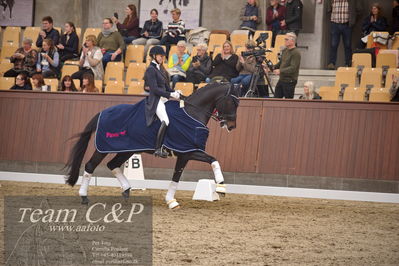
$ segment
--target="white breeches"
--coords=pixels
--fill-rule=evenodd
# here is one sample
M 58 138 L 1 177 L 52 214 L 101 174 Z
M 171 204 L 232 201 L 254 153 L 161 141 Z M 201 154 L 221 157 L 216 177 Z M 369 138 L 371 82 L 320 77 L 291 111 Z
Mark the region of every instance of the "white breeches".
M 165 122 L 168 127 L 169 124 L 169 119 L 166 111 L 165 102 L 169 101 L 166 99 L 168 98 L 161 97 L 159 101 L 157 106 L 156 113 L 157 117 L 159 118 L 161 122 Z

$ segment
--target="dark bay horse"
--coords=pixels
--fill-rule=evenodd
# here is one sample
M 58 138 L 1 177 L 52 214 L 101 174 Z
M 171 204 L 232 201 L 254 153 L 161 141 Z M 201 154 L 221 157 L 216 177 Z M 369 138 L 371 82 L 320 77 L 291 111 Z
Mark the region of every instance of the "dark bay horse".
M 205 125 L 209 122 L 210 118 L 213 117 L 220 122 L 220 126 L 230 131 L 236 127 L 236 117 L 239 100 L 239 89 L 228 83 L 216 84 L 210 84 L 198 90 L 188 97 L 184 99 L 185 105 L 184 109 L 188 115 Z M 218 160 L 202 151 L 192 151 L 183 153 L 173 152 L 177 159 L 172 180 L 169 187 L 165 200 L 170 209 L 177 208 L 179 204 L 174 197 L 181 175 L 189 160 L 194 160 L 209 163 L 212 167 L 214 173 L 216 184 L 216 192 L 223 194 L 226 192 L 223 175 Z M 66 179 L 67 184 L 74 186 L 79 178 L 80 167 L 90 139 L 92 134 L 96 132 L 97 128 L 97 123 L 100 113 L 99 113 L 87 124 L 83 132 L 79 134 L 80 137 L 72 149 L 68 162 L 66 166 L 69 170 Z M 107 165 L 120 183 L 123 191 L 122 196 L 128 199 L 130 191 L 130 185 L 127 179 L 123 174 L 120 168 L 135 152 L 119 152 Z M 82 184 L 79 193 L 82 199 L 82 204 L 88 204 L 87 193 L 90 179 L 95 169 L 106 156 L 108 153 L 101 153 L 96 150 L 89 161 L 85 165 L 85 171 L 83 175 Z M 153 149 L 142 152 L 153 153 Z

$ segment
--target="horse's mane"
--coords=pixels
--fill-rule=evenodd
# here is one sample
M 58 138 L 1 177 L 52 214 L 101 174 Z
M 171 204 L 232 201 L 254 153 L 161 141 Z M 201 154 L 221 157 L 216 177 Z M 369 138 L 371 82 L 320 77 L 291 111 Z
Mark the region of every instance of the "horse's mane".
M 213 90 L 217 87 L 219 87 L 224 86 L 227 90 L 227 86 L 230 86 L 230 83 L 221 84 L 219 83 L 211 83 L 207 85 L 199 89 L 198 89 L 193 93 L 189 96 L 187 98 L 188 100 L 194 98 L 198 97 L 200 95 L 206 93 L 209 89 L 209 91 Z

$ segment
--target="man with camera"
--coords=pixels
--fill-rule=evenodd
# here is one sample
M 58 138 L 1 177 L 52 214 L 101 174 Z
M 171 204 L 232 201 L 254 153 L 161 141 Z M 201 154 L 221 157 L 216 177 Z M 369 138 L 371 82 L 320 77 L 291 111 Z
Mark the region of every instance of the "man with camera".
M 283 98 L 283 97 L 292 99 L 294 97 L 295 87 L 297 83 L 299 72 L 301 57 L 299 50 L 295 47 L 296 41 L 296 37 L 295 33 L 290 32 L 285 35 L 285 46 L 286 48 L 282 51 L 281 60 L 275 65 L 273 73 L 280 76 L 277 84 L 275 90 L 275 98 Z

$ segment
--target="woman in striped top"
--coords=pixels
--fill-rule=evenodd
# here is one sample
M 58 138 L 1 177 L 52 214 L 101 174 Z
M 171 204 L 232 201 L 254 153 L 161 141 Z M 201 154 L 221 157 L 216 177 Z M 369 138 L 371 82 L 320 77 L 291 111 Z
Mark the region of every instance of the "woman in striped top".
M 172 10 L 171 11 L 173 21 L 168 24 L 168 26 L 165 37 L 163 37 L 160 43 L 160 45 L 165 45 L 166 47 L 166 55 L 170 54 L 169 53 L 170 47 L 173 44 L 177 44 L 179 41 L 184 40 L 185 42 L 185 25 L 184 21 L 180 19 L 181 14 L 181 10 L 177 8 L 176 8 Z

